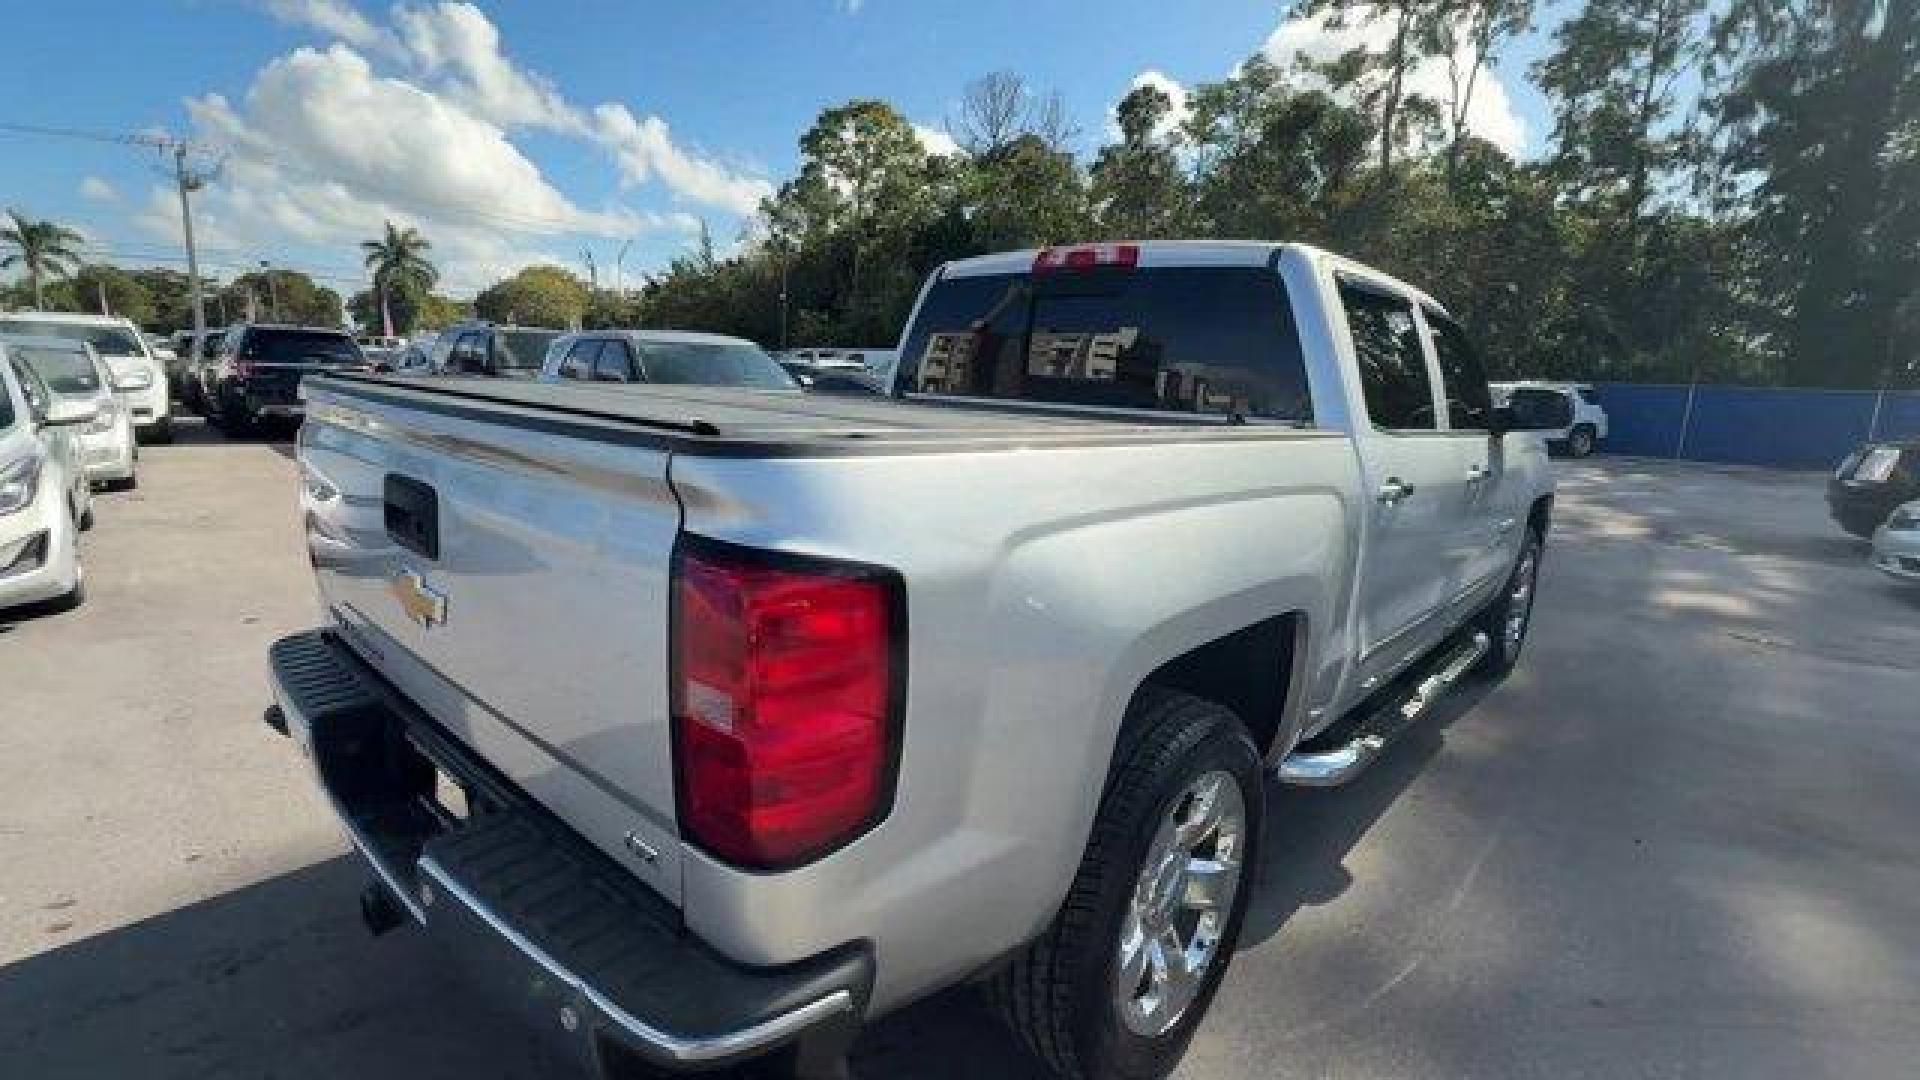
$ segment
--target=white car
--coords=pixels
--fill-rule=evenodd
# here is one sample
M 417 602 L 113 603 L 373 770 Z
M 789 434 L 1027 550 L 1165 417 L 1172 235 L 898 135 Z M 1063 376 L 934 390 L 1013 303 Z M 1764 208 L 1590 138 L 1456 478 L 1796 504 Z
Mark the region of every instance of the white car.
M 1564 396 L 1573 407 L 1573 422 L 1566 428 L 1543 433 L 1549 443 L 1576 458 L 1583 458 L 1593 453 L 1608 436 L 1608 417 L 1603 407 L 1598 403 L 1593 387 L 1589 384 L 1535 380 L 1491 383 L 1490 388 L 1497 403 L 1505 404 L 1516 389 L 1555 393 Z
M 7 336 L 5 340 L 13 354 L 36 372 L 61 406 L 83 406 L 95 409 L 95 419 L 80 429 L 78 436 L 84 469 L 90 482 L 119 490 L 129 490 L 136 486 L 137 443 L 130 414 L 115 398 L 108 369 L 89 344 L 67 338 Z
M 674 331 L 609 329 L 563 334 L 549 344 L 537 380 L 545 382 L 639 383 L 732 386 L 780 392 L 798 391 L 798 383 L 773 357 L 749 340 L 721 335 Z
M 168 375 L 161 361 L 152 354 L 138 328 L 128 319 L 79 313 L 22 311 L 0 315 L 0 334 L 59 336 L 90 344 L 105 362 L 111 374 L 116 398 L 129 410 L 137 434 L 150 441 L 164 443 L 172 441 Z
M 11 345 L 0 344 L 0 609 L 48 601 L 69 609 L 84 599 L 84 577 L 77 534 L 92 524 L 91 496 L 75 431 L 96 419 L 90 407 L 57 400 L 36 373 L 13 354 Z

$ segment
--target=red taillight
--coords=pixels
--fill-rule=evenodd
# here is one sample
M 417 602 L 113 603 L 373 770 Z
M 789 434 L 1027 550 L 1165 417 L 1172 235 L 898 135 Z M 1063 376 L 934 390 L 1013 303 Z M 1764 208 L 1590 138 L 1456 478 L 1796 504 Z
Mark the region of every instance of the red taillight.
M 772 562 L 770 556 L 703 542 L 685 545 L 677 557 L 675 581 L 673 718 L 675 727 L 680 825 L 689 838 L 729 863 L 759 869 L 788 868 L 838 847 L 872 825 L 891 800 L 896 669 L 897 578 L 829 564 Z
M 1138 266 L 1139 248 L 1137 244 L 1101 244 L 1061 248 L 1043 248 L 1036 254 L 1032 268 L 1033 272 L 1070 271 L 1090 270 L 1101 267 L 1113 267 L 1132 268 Z

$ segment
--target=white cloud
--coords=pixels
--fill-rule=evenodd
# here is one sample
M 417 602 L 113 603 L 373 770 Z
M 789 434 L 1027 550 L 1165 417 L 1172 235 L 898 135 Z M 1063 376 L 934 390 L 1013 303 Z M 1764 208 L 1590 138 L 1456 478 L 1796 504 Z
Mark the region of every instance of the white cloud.
M 1289 64 L 1300 54 L 1316 62 L 1328 62 L 1361 45 L 1380 52 L 1390 46 L 1394 27 L 1391 17 L 1372 19 L 1373 10 L 1364 3 L 1347 9 L 1342 27 L 1329 27 L 1327 16 L 1284 20 L 1266 40 L 1262 51 L 1279 64 Z M 1467 130 L 1515 156 L 1526 147 L 1527 130 L 1496 70 L 1482 70 L 1467 115 Z M 1417 64 L 1410 72 L 1404 90 L 1446 104 L 1452 97 L 1446 58 L 1434 57 Z M 1456 59 L 1464 65 L 1468 60 L 1464 44 Z
M 959 153 L 960 149 L 950 133 L 943 128 L 917 123 L 910 124 L 923 149 L 933 155 L 952 156 Z
M 98 202 L 117 202 L 120 197 L 118 191 L 107 181 L 97 176 L 87 175 L 81 182 L 78 189 L 80 195 L 86 199 Z
M 632 186 L 656 178 L 677 193 L 692 200 L 726 209 L 743 216 L 752 214 L 773 189 L 767 181 L 731 171 L 718 163 L 691 153 L 673 142 L 666 121 L 652 114 L 639 119 L 621 103 L 606 103 L 593 110 L 594 137 L 613 154 L 624 182 Z
M 364 57 L 342 43 L 323 50 L 298 49 L 261 69 L 239 106 L 216 94 L 188 101 L 188 112 L 201 138 L 231 149 L 221 180 L 202 191 L 196 202 L 196 226 L 206 247 L 258 251 L 284 244 L 347 245 L 375 235 L 387 218 L 419 225 L 435 244 L 435 255 L 450 288 L 466 290 L 528 260 L 530 247 L 564 234 L 627 235 L 651 230 L 682 231 L 683 220 L 619 209 L 585 211 L 552 186 L 498 127 L 433 93 L 399 79 L 378 76 Z M 137 220 L 151 233 L 176 239 L 179 219 L 165 189 L 157 188 Z
M 495 24 L 468 2 L 399 2 L 386 20 L 372 21 L 346 0 L 255 0 L 277 19 L 320 32 L 326 47 L 298 49 L 268 62 L 237 101 L 214 93 L 186 102 L 194 138 L 226 153 L 221 176 L 194 198 L 196 233 L 202 249 L 240 264 L 305 251 L 342 275 L 326 284 L 349 289 L 357 282 L 358 242 L 376 235 L 386 220 L 419 226 L 429 236 L 445 288 L 462 294 L 531 262 L 574 263 L 580 247 L 638 236 L 654 237 L 657 251 L 697 234 L 701 219 L 682 208 L 640 212 L 617 204 L 583 208 L 555 186 L 511 138 L 517 130 L 551 131 L 606 153 L 626 189 L 655 182 L 678 202 L 702 204 L 736 215 L 751 216 L 772 185 L 675 142 L 666 120 L 611 101 L 591 108 L 569 101 L 552 80 L 511 60 Z M 134 223 L 148 235 L 179 241 L 178 199 L 170 186 L 156 185 L 132 211 Z
M 732 168 L 672 141 L 666 119 L 653 115 L 635 116 L 626 105 L 611 101 L 590 109 L 569 102 L 552 80 L 518 64 L 505 54 L 498 29 L 478 7 L 465 2 L 401 3 L 392 8 L 393 29 L 374 26 L 341 0 L 268 0 L 276 15 L 399 58 L 424 88 L 504 131 L 529 128 L 555 131 L 592 142 L 613 159 L 627 187 L 657 180 L 677 197 L 743 215 L 753 213 L 772 188 L 764 179 Z
M 579 133 L 585 131 L 585 122 L 549 79 L 518 67 L 501 52 L 499 31 L 478 8 L 466 3 L 442 3 L 430 6 L 401 5 L 392 14 L 410 61 L 425 73 L 444 77 L 443 90 L 481 117 L 505 128 L 532 126 Z
M 847 14 L 858 14 L 863 8 L 865 0 L 835 0 L 835 5 L 838 10 Z
M 1158 69 L 1145 69 L 1129 82 L 1128 92 L 1146 85 L 1154 86 L 1166 94 L 1171 104 L 1167 113 L 1155 127 L 1153 133 L 1156 138 L 1165 139 L 1180 128 L 1191 112 L 1187 87 Z M 1107 132 L 1110 140 L 1118 140 L 1121 135 L 1117 117 L 1118 101 L 1107 111 Z
M 265 9 L 275 17 L 289 24 L 307 26 L 359 48 L 397 54 L 399 50 L 399 42 L 392 32 L 376 25 L 345 0 L 265 0 Z

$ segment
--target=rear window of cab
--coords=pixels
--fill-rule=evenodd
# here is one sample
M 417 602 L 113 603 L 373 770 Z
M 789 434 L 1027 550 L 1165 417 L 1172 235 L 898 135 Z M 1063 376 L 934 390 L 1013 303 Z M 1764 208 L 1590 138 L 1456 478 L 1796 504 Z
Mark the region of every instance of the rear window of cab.
M 1313 418 L 1300 342 L 1282 281 L 1265 267 L 1178 267 L 1143 269 L 1104 267 L 1076 272 L 1016 273 L 943 279 L 931 286 L 910 330 L 900 360 L 899 386 L 907 393 L 977 397 L 1306 424 Z

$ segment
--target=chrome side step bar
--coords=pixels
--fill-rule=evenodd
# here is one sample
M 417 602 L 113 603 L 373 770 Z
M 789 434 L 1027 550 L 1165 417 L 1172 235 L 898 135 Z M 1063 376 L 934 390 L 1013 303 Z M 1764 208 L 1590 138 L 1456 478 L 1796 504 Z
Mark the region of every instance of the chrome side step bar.
M 1409 692 L 1395 698 L 1360 723 L 1349 741 L 1330 749 L 1313 751 L 1295 750 L 1275 768 L 1276 779 L 1288 785 L 1310 787 L 1335 787 L 1349 782 L 1366 769 L 1392 741 L 1422 715 L 1488 652 L 1491 643 L 1486 633 L 1476 632 L 1470 639 L 1456 648 L 1436 669 Z

